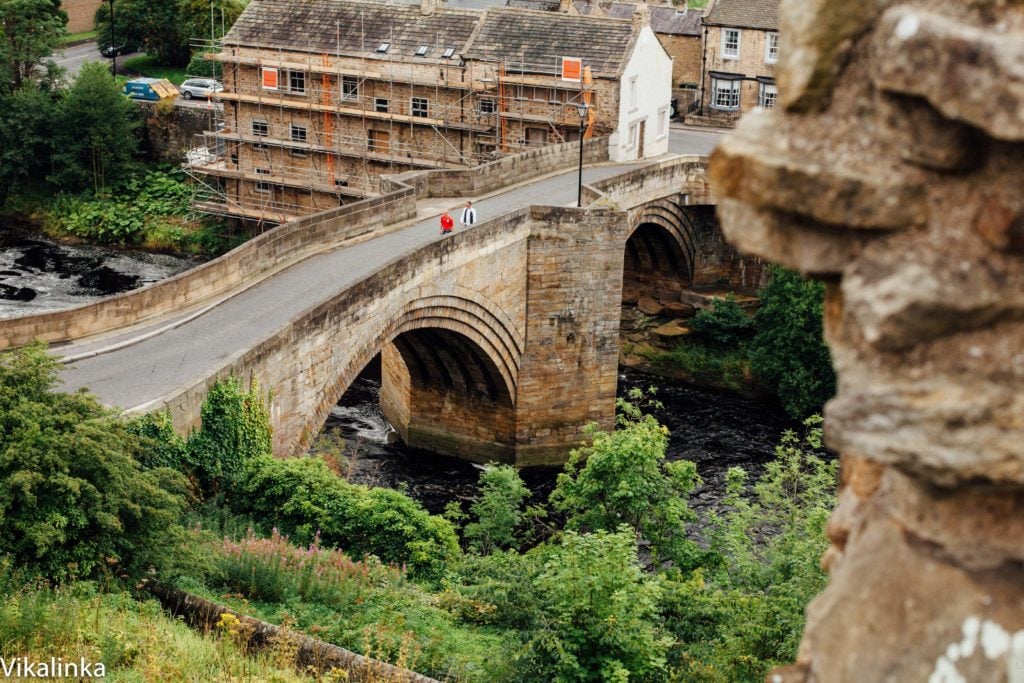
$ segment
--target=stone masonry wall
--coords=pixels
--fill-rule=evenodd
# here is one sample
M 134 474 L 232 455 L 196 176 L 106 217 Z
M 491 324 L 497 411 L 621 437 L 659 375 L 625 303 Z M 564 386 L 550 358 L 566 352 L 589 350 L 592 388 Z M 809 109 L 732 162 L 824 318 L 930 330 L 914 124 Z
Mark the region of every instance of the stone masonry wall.
M 838 395 L 826 406 L 826 438 L 842 457 L 842 488 L 827 531 L 833 544 L 822 561 L 832 575 L 827 589 L 811 604 L 797 663 L 769 675 L 771 683 L 885 681 L 1018 683 L 1024 679 L 1024 252 L 1024 8 L 1018 1 L 781 0 L 780 111 L 747 115 L 713 155 L 711 173 L 725 233 L 740 249 L 801 270 L 827 282 L 825 327 L 839 379 Z

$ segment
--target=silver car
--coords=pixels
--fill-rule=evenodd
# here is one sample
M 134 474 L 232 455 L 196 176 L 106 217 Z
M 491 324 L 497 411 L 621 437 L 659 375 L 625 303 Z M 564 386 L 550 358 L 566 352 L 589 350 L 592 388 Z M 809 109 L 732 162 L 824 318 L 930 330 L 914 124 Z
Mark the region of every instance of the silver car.
M 222 83 L 213 79 L 199 78 L 191 78 L 184 81 L 179 88 L 182 97 L 187 100 L 195 98 L 204 98 L 209 99 L 214 93 L 222 91 L 223 87 Z

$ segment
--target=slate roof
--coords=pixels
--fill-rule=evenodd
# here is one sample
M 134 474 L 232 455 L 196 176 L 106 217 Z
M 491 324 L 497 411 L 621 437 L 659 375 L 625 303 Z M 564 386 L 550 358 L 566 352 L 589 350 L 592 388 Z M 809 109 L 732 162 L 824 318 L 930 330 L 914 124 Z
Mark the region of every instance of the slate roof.
M 445 48 L 454 47 L 457 55 L 462 53 L 473 32 L 484 16 L 481 11 L 438 8 L 430 15 L 421 14 L 419 5 L 396 5 L 350 0 L 252 0 L 223 40 L 224 45 L 253 46 L 311 51 L 315 53 L 344 54 L 362 53 L 372 57 L 399 56 L 415 59 L 417 49 L 424 44 L 430 46 L 428 53 L 419 59 L 439 59 Z M 383 41 L 392 44 L 386 53 L 376 53 L 377 48 Z
M 664 5 L 649 5 L 652 30 L 656 33 L 672 35 L 683 35 L 700 36 L 702 13 L 698 10 L 681 11 L 672 6 Z M 602 3 L 601 8 L 606 16 L 630 20 L 637 4 L 618 2 L 606 7 L 606 3 Z M 575 8 L 580 15 L 588 15 L 592 14 L 597 3 L 592 0 L 575 1 Z
M 704 20 L 705 24 L 711 25 L 758 29 L 769 31 L 777 31 L 779 26 L 778 15 L 779 0 L 716 0 Z
M 560 67 L 560 57 L 582 57 L 584 65 L 590 66 L 595 77 L 609 77 L 617 74 L 628 58 L 633 38 L 632 22 L 605 18 L 584 17 L 558 13 L 516 9 L 491 9 L 486 11 L 483 22 L 465 53 L 466 58 L 510 60 L 524 64 L 527 71 L 555 73 Z

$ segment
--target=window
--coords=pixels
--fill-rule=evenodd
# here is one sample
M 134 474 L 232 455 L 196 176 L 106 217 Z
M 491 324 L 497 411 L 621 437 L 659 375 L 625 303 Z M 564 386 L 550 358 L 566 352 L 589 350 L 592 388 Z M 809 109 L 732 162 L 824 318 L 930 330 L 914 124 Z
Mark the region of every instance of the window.
M 382 42 L 376 47 L 376 52 L 381 53 L 385 53 L 389 50 L 390 46 L 390 42 Z
M 778 40 L 779 38 L 778 33 L 768 33 L 766 36 L 766 41 L 765 62 L 770 64 L 777 62 L 778 52 Z
M 387 98 L 374 98 L 374 111 L 381 113 L 387 113 L 389 110 L 389 102 Z
M 451 47 L 444 49 L 442 57 L 446 59 L 452 58 L 455 52 L 455 48 Z
M 637 123 L 633 123 L 629 125 L 628 134 L 628 146 L 632 148 L 636 147 L 638 143 L 638 136 L 639 128 Z
M 740 30 L 725 28 L 722 34 L 722 57 L 725 59 L 738 59 L 740 47 Z
M 307 140 L 307 129 L 305 125 L 290 124 L 290 139 L 295 142 L 301 142 L 305 143 Z
M 420 45 L 414 54 L 417 56 L 422 57 L 426 55 L 429 49 L 429 45 Z
M 777 98 L 777 85 L 760 82 L 759 102 L 759 106 L 765 108 L 772 108 L 775 106 Z
M 342 99 L 351 101 L 353 100 L 357 100 L 359 94 L 358 79 L 354 76 L 343 76 L 342 81 Z
M 258 120 L 252 120 L 252 134 L 255 136 L 260 136 L 262 137 L 269 136 L 269 125 L 266 121 Z
M 305 72 L 301 71 L 289 71 L 289 92 L 293 94 L 305 94 Z
M 271 193 L 271 184 L 264 181 L 257 181 L 255 185 L 255 191 L 262 193 Z M 272 172 L 268 169 L 260 168 L 256 167 L 254 172 L 258 175 L 265 175 L 269 176 Z
M 657 134 L 659 137 L 665 135 L 668 129 L 669 113 L 669 107 L 664 107 L 658 110 L 658 123 Z
M 728 80 L 712 78 L 712 108 L 726 110 L 738 110 L 740 105 L 740 80 Z
M 428 117 L 428 109 L 429 103 L 426 98 L 421 98 L 413 97 L 411 101 L 411 113 L 413 117 Z
M 630 80 L 629 85 L 629 103 L 631 109 L 636 109 L 638 106 L 638 89 L 637 76 L 633 76 Z
M 479 114 L 493 114 L 496 110 L 496 101 L 492 98 L 481 98 L 479 101 Z

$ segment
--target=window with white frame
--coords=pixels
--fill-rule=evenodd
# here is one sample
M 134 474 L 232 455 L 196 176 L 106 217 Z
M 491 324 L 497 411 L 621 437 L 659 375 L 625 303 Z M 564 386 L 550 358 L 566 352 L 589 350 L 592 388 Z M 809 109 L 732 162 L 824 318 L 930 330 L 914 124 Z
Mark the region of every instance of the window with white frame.
M 290 137 L 292 141 L 305 143 L 307 140 L 307 127 L 303 125 L 291 124 L 290 127 Z
M 775 106 L 777 99 L 777 85 L 760 82 L 759 101 L 759 106 L 765 108 L 772 108 Z
M 738 59 L 739 57 L 741 34 L 741 30 L 737 29 L 726 28 L 722 30 L 722 48 L 721 50 L 723 59 Z
M 658 115 L 657 134 L 659 137 L 664 135 L 667 133 L 669 122 L 669 107 L 664 107 L 658 110 Z
M 359 86 L 357 77 L 353 76 L 342 76 L 342 99 L 350 101 L 357 100 L 359 95 Z
M 637 123 L 633 123 L 629 127 L 628 132 L 629 148 L 635 148 L 638 143 L 638 133 L 639 127 Z
M 255 191 L 262 193 L 271 193 L 271 184 L 264 181 L 257 181 L 255 184 Z M 269 176 L 272 172 L 268 169 L 256 167 L 254 172 L 258 175 L 264 175 Z
M 376 97 L 374 100 L 374 108 L 375 112 L 380 113 L 387 113 L 389 110 L 389 101 L 387 98 Z
M 270 131 L 268 122 L 264 120 L 252 120 L 252 134 L 255 136 L 259 136 L 264 137 L 269 136 Z
M 306 86 L 306 76 L 304 71 L 289 71 L 288 74 L 289 78 L 288 83 L 289 84 L 288 91 L 289 93 L 298 95 L 305 94 Z
M 629 82 L 629 104 L 631 109 L 635 109 L 638 108 L 638 76 L 632 76 Z
M 411 100 L 411 115 L 414 117 L 422 117 L 424 118 L 428 116 L 428 110 L 429 104 L 428 99 L 424 98 L 414 97 Z
M 740 93 L 741 81 L 712 78 L 712 99 L 711 104 L 712 108 L 723 110 L 738 110 L 740 106 Z
M 493 114 L 496 110 L 496 101 L 492 98 L 481 98 L 479 101 L 479 114 Z
M 770 64 L 776 62 L 778 57 L 778 41 L 779 37 L 778 33 L 768 33 L 766 36 L 765 62 Z

